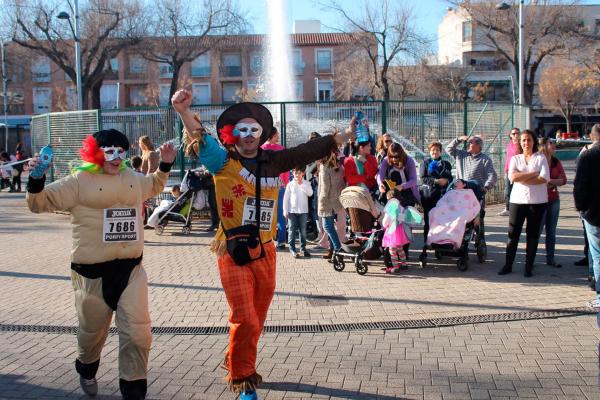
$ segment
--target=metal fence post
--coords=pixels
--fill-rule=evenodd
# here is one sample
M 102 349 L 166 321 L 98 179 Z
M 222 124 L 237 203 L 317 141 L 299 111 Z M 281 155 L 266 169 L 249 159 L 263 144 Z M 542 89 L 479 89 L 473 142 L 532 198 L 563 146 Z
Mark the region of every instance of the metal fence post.
M 103 129 L 102 127 L 101 110 L 99 109 L 97 110 L 96 111 L 97 129 L 99 131 Z
M 383 100 L 381 104 L 381 113 L 382 119 L 381 123 L 382 127 L 382 131 L 381 133 L 382 135 L 387 132 L 387 112 L 388 104 L 386 100 Z
M 463 136 L 467 136 L 468 134 L 468 116 L 467 101 L 464 101 L 463 104 Z
M 183 146 L 180 146 L 179 149 L 179 155 L 178 153 L 179 158 L 180 178 L 183 179 L 185 166 L 185 156 L 183 148 Z M 178 120 L 178 131 L 179 143 L 181 144 L 183 141 L 183 125 L 182 121 L 179 117 Z
M 286 103 L 282 102 L 281 104 L 280 102 L 280 111 L 281 121 L 280 119 L 281 128 L 280 132 L 282 145 L 287 148 L 286 131 Z

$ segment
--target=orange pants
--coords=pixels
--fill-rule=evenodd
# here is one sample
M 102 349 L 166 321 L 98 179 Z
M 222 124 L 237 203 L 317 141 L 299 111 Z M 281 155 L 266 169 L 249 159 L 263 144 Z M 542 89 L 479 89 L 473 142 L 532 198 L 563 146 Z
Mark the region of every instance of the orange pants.
M 274 244 L 270 242 L 264 245 L 265 257 L 243 266 L 236 265 L 227 253 L 217 259 L 222 284 L 230 309 L 229 319 L 230 325 L 230 334 L 228 351 L 226 356 L 230 374 L 230 379 L 235 380 L 243 379 L 256 373 L 256 366 L 257 346 L 274 292 L 276 283 L 276 254 Z

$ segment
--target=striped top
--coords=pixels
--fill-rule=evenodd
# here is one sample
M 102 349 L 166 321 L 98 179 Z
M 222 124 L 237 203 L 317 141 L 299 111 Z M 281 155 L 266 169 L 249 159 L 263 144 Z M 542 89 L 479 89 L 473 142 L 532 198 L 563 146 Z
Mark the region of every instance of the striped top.
M 445 151 L 456 160 L 455 166 L 457 171 L 457 178 L 464 180 L 473 180 L 477 182 L 482 189 L 489 190 L 494 187 L 497 181 L 497 175 L 491 159 L 486 155 L 481 152 L 475 155 L 472 155 L 466 151 L 457 148 L 460 142 L 457 138 L 450 142 Z

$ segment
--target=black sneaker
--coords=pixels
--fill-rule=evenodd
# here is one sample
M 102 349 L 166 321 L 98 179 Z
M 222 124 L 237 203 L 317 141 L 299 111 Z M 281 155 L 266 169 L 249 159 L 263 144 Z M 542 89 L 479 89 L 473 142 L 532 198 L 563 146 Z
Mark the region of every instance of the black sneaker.
M 303 251 L 303 256 L 309 258 L 311 257 L 311 254 L 306 250 Z
M 585 257 L 575 262 L 574 263 L 575 266 L 587 266 L 589 265 L 589 261 L 587 257 Z

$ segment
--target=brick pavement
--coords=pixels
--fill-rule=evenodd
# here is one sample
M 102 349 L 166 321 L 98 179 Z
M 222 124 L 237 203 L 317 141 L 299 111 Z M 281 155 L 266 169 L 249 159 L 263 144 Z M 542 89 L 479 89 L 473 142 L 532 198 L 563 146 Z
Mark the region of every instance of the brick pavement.
M 595 315 L 549 320 L 536 320 L 409 330 L 370 331 L 311 334 L 264 334 L 260 343 L 258 369 L 266 381 L 259 391 L 262 399 L 492 399 L 598 399 L 598 348 L 600 336 Z M 0 399 L 43 399 L 84 398 L 78 388 L 78 379 L 73 369 L 75 336 L 37 333 L 0 333 Z M 219 366 L 227 343 L 226 335 L 204 336 L 157 335 L 154 339 L 150 362 L 148 399 L 233 399 L 222 381 L 223 371 Z M 101 394 L 98 399 L 118 399 L 117 358 L 117 335 L 110 335 L 105 348 L 98 376 Z
M 376 393 L 383 399 L 401 396 L 408 398 L 474 398 L 490 396 L 551 398 L 557 384 L 564 398 L 584 398 L 586 391 L 596 387 L 598 334 L 593 317 L 583 317 L 403 331 L 368 331 L 328 334 L 266 334 L 262 343 L 261 368 L 269 382 L 284 381 L 267 387 L 267 398 L 373 398 Z M 451 261 L 430 259 L 432 266 L 423 270 L 413 265 L 407 273 L 389 277 L 375 267 L 362 277 L 349 268 L 340 274 L 320 258 L 294 260 L 285 251 L 278 255 L 278 286 L 266 325 L 388 321 L 578 307 L 592 296 L 585 279 L 586 269 L 571 266 L 582 255 L 581 225 L 573 209 L 568 186 L 564 188 L 556 258 L 565 266 L 560 271 L 543 265 L 543 243 L 533 279 L 523 279 L 523 247 L 513 275 L 498 278 L 496 271 L 502 266 L 507 219 L 495 216 L 499 207 L 490 208 L 486 222 L 490 260 L 480 266 L 472 255 L 470 270 L 460 273 Z M 4 193 L 0 193 L 0 288 L 0 324 L 76 325 L 68 269 L 70 241 L 69 217 L 60 214 L 32 215 L 25 209 L 23 195 Z M 145 266 L 150 280 L 151 312 L 154 326 L 225 326 L 228 312 L 212 254 L 208 251 L 209 236 L 196 230 L 191 236 L 181 236 L 175 228 L 162 237 L 146 230 Z M 61 398 L 78 389 L 72 370 L 74 336 L 0 332 L 0 398 L 12 387 L 20 396 L 29 391 Z M 152 356 L 152 398 L 219 398 L 224 388 L 217 365 L 226 344 L 226 336 L 180 336 L 156 335 Z M 307 295 L 342 295 L 349 301 L 327 306 L 312 306 Z M 107 365 L 114 365 L 116 337 L 111 336 L 105 352 Z M 116 377 L 113 371 L 106 376 L 108 392 L 116 390 Z M 413 248 L 420 247 L 420 238 Z

